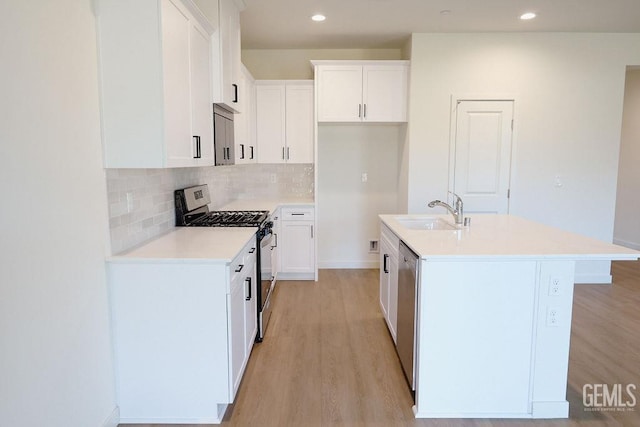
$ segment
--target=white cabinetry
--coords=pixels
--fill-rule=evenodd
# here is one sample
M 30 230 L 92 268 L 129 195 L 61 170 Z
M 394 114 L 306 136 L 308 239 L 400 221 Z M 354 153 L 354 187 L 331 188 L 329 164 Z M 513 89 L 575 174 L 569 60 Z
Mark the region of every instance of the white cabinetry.
M 317 94 L 318 122 L 407 122 L 409 61 L 314 61 L 317 86 Z
M 240 101 L 243 106 L 242 112 L 234 115 L 235 143 L 235 163 L 240 164 L 253 163 L 257 162 L 257 154 L 255 138 L 255 87 L 254 80 L 249 71 L 242 65 L 242 72 L 239 81 L 239 93 Z
M 258 81 L 256 83 L 256 140 L 259 163 L 313 163 L 314 151 L 313 81 Z
M 218 11 L 219 21 L 219 27 L 214 36 L 214 65 L 213 70 L 214 92 L 214 102 L 223 104 L 236 112 L 243 112 L 240 89 L 241 64 L 240 11 L 245 8 L 243 0 L 218 0 L 219 7 Z
M 397 320 L 398 273 L 399 241 L 398 237 L 383 224 L 381 224 L 380 249 L 380 304 L 382 312 L 394 342 L 396 342 Z
M 237 391 L 256 336 L 257 328 L 256 272 L 255 268 L 256 258 L 256 248 L 254 243 L 250 243 L 236 259 L 232 265 L 231 273 L 232 275 L 231 284 L 229 324 L 231 342 L 230 349 L 231 373 L 234 397 Z
M 315 279 L 315 251 L 314 208 L 307 206 L 304 207 L 285 207 L 281 208 L 281 218 L 279 239 L 280 257 L 280 277 L 284 279 Z
M 183 424 L 220 423 L 226 406 L 234 400 L 253 345 L 257 328 L 255 264 L 256 260 L 256 241 L 253 237 L 231 263 L 201 261 L 193 262 L 134 260 L 108 263 L 108 271 L 117 384 L 117 397 L 121 423 L 179 423 Z
M 133 2 L 110 0 L 98 0 L 98 34 L 101 94 L 102 127 L 105 168 L 152 168 L 213 165 L 213 123 L 211 77 L 211 36 L 213 29 L 197 7 L 189 0 L 144 0 Z

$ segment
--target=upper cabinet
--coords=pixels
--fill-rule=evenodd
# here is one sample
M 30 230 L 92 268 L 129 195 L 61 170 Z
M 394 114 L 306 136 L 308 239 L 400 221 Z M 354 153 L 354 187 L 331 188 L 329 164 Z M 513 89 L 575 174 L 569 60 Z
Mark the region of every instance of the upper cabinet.
M 242 112 L 243 108 L 240 81 L 242 74 L 241 63 L 240 11 L 246 7 L 242 0 L 218 0 L 219 29 L 214 33 L 214 52 L 213 56 L 214 62 L 213 72 L 214 92 L 214 102 L 219 103 L 236 112 Z
M 189 0 L 139 0 L 132 2 L 113 0 L 98 0 L 98 26 L 102 127 L 105 168 L 153 168 L 213 165 L 213 121 L 211 77 L 212 73 L 211 39 L 214 29 L 197 7 Z
M 319 122 L 407 122 L 409 61 L 312 61 L 315 67 L 315 74 L 317 89 L 317 118 Z
M 244 66 L 240 66 L 242 70 L 239 82 L 240 101 L 243 107 L 242 112 L 234 114 L 235 142 L 235 164 L 256 163 L 257 161 L 256 137 L 254 124 L 255 122 L 255 87 L 254 80 L 250 72 Z
M 257 80 L 255 88 L 256 94 L 256 139 L 259 163 L 313 163 L 314 155 L 313 88 L 313 81 L 282 80 Z

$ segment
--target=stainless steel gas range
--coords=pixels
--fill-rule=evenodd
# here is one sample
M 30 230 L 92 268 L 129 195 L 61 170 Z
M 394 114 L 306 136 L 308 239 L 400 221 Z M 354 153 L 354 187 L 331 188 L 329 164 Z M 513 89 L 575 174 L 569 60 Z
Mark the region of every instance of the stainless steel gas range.
M 268 220 L 270 211 L 210 211 L 208 206 L 211 202 L 208 186 L 206 184 L 175 190 L 176 226 L 201 227 L 256 227 L 256 247 L 261 249 L 257 252 L 256 264 L 257 283 L 261 284 L 257 288 L 257 309 L 258 331 L 255 341 L 262 342 L 271 313 L 271 298 L 275 285 L 274 274 L 271 268 L 271 252 L 274 246 L 272 229 L 273 223 Z

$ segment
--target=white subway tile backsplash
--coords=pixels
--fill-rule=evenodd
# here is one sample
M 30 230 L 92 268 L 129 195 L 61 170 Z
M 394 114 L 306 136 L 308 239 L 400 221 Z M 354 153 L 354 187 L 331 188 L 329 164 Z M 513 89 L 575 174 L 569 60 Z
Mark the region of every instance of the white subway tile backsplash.
M 167 232 L 175 226 L 174 197 L 174 189 L 205 183 L 209 185 L 212 201 L 212 208 L 216 209 L 236 199 L 267 198 L 308 198 L 314 196 L 314 164 L 286 164 L 280 165 L 250 164 L 245 165 L 193 168 L 159 169 L 110 169 L 106 171 L 109 208 L 109 218 L 112 252 L 116 253 L 126 250 Z M 128 211 L 127 193 L 131 194 L 131 212 Z M 276 183 L 270 181 L 274 175 Z

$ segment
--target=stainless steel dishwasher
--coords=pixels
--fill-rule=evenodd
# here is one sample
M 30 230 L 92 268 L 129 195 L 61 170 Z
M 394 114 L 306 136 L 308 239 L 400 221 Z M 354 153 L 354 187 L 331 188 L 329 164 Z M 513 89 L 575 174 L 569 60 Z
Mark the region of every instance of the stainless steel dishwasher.
M 415 324 L 417 285 L 417 280 L 418 256 L 407 246 L 401 241 L 399 247 L 398 286 L 397 334 L 397 341 L 396 346 L 398 355 L 400 360 L 406 377 L 409 383 L 411 390 L 415 391 Z

